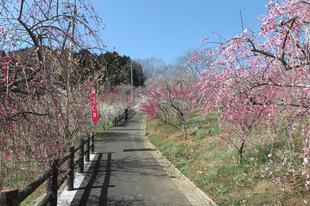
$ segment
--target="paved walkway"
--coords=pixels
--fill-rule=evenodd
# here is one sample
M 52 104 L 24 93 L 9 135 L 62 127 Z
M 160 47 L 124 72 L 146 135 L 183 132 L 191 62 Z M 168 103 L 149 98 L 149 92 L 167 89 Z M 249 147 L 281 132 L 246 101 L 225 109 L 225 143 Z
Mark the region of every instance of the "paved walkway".
M 81 184 L 75 188 L 73 200 L 65 205 L 72 205 L 70 206 L 81 205 L 96 205 L 104 206 L 108 205 L 125 206 L 175 206 L 199 205 L 204 206 L 210 205 L 207 198 L 174 170 L 168 162 L 161 157 L 158 151 L 156 151 L 144 136 L 143 117 L 141 114 L 136 114 L 125 126 L 115 127 L 105 132 L 96 143 L 95 149 L 96 153 L 90 166 Z

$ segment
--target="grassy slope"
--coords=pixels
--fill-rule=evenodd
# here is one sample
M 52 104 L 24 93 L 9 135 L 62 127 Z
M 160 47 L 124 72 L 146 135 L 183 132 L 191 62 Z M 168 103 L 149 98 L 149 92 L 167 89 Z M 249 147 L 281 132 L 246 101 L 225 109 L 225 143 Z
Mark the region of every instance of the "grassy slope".
M 221 132 L 217 124 L 216 116 L 212 114 L 205 118 L 197 116 L 193 114 L 189 121 L 191 126 L 190 133 L 191 138 L 184 140 L 183 134 L 178 130 L 168 125 L 164 124 L 157 119 L 148 119 L 146 127 L 146 135 L 150 140 L 181 172 L 192 180 L 216 202 L 220 205 L 306 205 L 310 203 L 310 193 L 305 191 L 303 187 L 302 180 L 289 175 L 289 172 L 275 164 L 266 163 L 268 151 L 258 150 L 260 151 L 252 161 L 248 157 L 243 165 L 239 165 L 236 152 L 233 148 L 224 147 L 220 147 L 217 141 L 217 137 Z M 275 181 L 276 174 L 283 177 L 281 181 Z

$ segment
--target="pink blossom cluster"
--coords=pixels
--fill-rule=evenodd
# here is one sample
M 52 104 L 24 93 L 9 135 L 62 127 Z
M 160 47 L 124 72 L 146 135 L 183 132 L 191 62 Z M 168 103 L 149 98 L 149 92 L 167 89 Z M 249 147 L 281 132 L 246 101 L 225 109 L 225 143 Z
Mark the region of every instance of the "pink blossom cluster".
M 157 116 L 165 120 L 174 115 L 176 115 L 185 121 L 187 115 L 194 110 L 196 103 L 196 93 L 197 85 L 185 76 L 183 76 L 183 79 L 173 80 L 169 81 L 168 79 L 163 80 L 161 78 L 155 81 L 158 84 L 150 84 L 147 88 L 147 92 L 144 98 L 144 100 L 141 106 L 141 111 L 148 115 L 152 117 Z
M 130 85 L 118 85 L 120 86 L 116 86 L 110 90 L 103 92 L 98 98 L 98 102 L 100 113 L 100 117 L 99 121 L 105 125 L 105 124 L 109 124 L 111 122 L 120 115 L 124 113 L 125 109 L 132 108 L 133 104 L 130 93 L 131 93 L 131 89 Z

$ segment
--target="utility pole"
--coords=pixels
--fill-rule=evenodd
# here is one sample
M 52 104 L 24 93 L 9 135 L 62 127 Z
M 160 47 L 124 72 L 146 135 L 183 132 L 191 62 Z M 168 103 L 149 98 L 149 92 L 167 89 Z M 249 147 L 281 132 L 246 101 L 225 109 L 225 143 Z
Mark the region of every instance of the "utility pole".
M 131 60 L 131 100 L 133 103 L 133 65 Z
M 65 134 L 66 138 L 69 138 L 70 136 L 70 127 L 69 129 L 70 122 L 69 107 L 71 99 L 70 100 L 71 94 L 71 88 L 70 84 L 71 72 L 71 61 L 73 61 L 73 53 L 76 45 L 75 44 L 75 35 L 76 23 L 77 13 L 76 0 L 75 0 L 73 5 L 74 7 L 73 14 L 71 14 L 73 18 L 72 19 L 68 28 L 68 32 L 71 24 L 72 33 L 71 35 L 71 39 L 69 42 L 69 51 L 68 55 L 69 61 L 70 63 L 66 66 L 64 67 L 65 71 L 66 79 L 66 107 L 65 112 L 66 116 L 65 129 Z M 65 41 L 66 41 L 67 37 L 66 37 Z M 65 44 L 66 42 L 64 42 L 64 46 Z M 65 52 L 67 52 L 66 49 Z

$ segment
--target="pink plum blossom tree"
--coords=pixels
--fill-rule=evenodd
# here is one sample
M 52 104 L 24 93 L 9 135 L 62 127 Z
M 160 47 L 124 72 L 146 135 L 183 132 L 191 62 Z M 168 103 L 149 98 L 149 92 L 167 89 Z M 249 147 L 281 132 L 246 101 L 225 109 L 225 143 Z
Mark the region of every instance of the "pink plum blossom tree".
M 303 151 L 298 151 L 304 163 L 304 174 L 309 177 L 309 143 L 310 133 L 309 129 L 310 91 L 310 46 L 309 36 L 310 2 L 302 0 L 288 0 L 280 2 L 270 1 L 268 5 L 268 12 L 266 16 L 261 18 L 262 23 L 261 29 L 257 34 L 246 30 L 239 35 L 223 43 L 215 49 L 211 50 L 209 54 L 218 57 L 204 73 L 200 81 L 200 93 L 203 97 L 202 101 L 205 114 L 211 111 L 217 111 L 219 121 L 222 127 L 227 133 L 221 138 L 238 149 L 241 164 L 242 163 L 244 150 L 262 141 L 274 141 L 284 133 L 288 136 L 291 150 L 294 150 L 296 143 L 301 141 L 304 145 Z M 258 137 L 252 130 L 260 131 Z M 272 152 L 268 154 L 271 158 Z M 306 185 L 309 187 L 309 180 Z
M 31 172 L 31 168 L 22 167 L 23 162 L 33 161 L 43 166 L 48 166 L 50 159 L 63 156 L 65 142 L 72 144 L 73 137 L 86 130 L 86 118 L 85 113 L 88 101 L 88 83 L 78 83 L 81 68 L 74 57 L 73 53 L 81 49 L 100 49 L 102 46 L 99 40 L 96 29 L 101 27 L 101 20 L 97 16 L 92 6 L 88 1 L 52 0 L 47 1 L 31 0 L 7 0 L 0 2 L 1 15 L 0 22 L 0 73 L 0 166 L 0 191 L 4 183 L 13 185 L 20 183 L 20 179 L 10 179 L 11 169 L 19 169 L 23 173 Z

